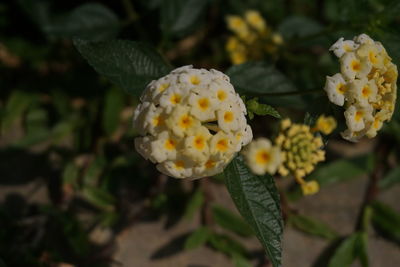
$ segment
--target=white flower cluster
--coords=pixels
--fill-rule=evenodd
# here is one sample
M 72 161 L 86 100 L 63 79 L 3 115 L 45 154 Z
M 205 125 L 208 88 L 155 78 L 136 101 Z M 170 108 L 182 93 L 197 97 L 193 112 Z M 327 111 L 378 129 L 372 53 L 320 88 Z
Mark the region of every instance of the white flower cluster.
M 141 102 L 137 107 L 134 113 L 134 126 L 142 136 L 135 139 L 136 150 L 145 158 L 157 164 L 157 169 L 163 173 L 176 178 L 198 178 L 219 174 L 239 150 L 252 140 L 252 131 L 245 118 L 246 110 L 244 103 L 229 81 L 229 77 L 216 70 L 195 69 L 190 66 L 185 66 L 174 70 L 169 74 L 157 80 L 152 81 L 147 87 L 140 98 Z
M 397 67 L 392 62 L 385 49 L 381 43 L 375 41 L 365 34 L 361 34 L 352 40 L 345 40 L 341 37 L 330 49 L 340 60 L 341 68 L 341 72 L 327 78 L 324 90 L 327 92 L 330 101 L 335 104 L 346 108 L 344 114 L 348 129 L 341 133 L 342 137 L 350 141 L 358 141 L 361 137 L 366 136 L 371 139 L 376 136 L 377 132 L 382 126 L 384 121 L 390 121 L 394 110 L 397 92 L 397 87 L 396 83 L 398 75 Z

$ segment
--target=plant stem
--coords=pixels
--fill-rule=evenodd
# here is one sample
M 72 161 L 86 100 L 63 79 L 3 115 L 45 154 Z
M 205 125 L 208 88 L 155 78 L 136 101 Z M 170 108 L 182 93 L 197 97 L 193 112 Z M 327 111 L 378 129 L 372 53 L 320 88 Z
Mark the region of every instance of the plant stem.
M 316 93 L 321 93 L 324 91 L 320 89 L 311 89 L 311 90 L 293 91 L 284 92 L 268 93 L 256 93 L 258 92 L 252 93 L 253 95 L 262 96 L 267 96 L 274 97 L 285 96 L 300 95 Z

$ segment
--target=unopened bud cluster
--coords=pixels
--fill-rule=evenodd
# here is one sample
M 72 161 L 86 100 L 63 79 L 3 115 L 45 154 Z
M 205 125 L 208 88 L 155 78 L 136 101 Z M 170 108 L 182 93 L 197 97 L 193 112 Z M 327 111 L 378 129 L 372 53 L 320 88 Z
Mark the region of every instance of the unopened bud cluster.
M 142 136 L 135 139 L 136 150 L 145 158 L 157 164 L 157 169 L 167 175 L 177 178 L 197 178 L 214 175 L 221 172 L 234 156 L 242 147 L 250 142 L 252 138 L 252 131 L 245 118 L 246 112 L 245 105 L 230 83 L 227 76 L 216 70 L 195 69 L 190 66 L 185 66 L 174 70 L 169 74 L 149 84 L 141 97 L 141 102 L 137 107 L 134 114 L 134 126 Z
M 326 82 L 325 89 L 331 102 L 337 105 L 346 107 L 344 114 L 348 128 L 342 133 L 342 137 L 350 141 L 357 141 L 364 136 L 371 138 L 375 137 L 377 133 L 381 128 L 384 122 L 390 120 L 394 111 L 397 92 L 397 87 L 396 83 L 398 75 L 397 67 L 392 62 L 385 49 L 381 43 L 375 41 L 365 34 L 361 34 L 352 40 L 345 40 L 341 38 L 330 48 L 339 59 L 341 67 L 341 72 L 327 78 Z

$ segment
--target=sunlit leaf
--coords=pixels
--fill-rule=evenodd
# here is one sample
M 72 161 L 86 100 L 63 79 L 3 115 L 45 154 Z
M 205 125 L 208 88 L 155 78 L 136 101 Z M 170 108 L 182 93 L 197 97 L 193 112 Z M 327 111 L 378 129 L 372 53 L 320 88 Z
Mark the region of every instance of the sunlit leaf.
M 240 217 L 229 210 L 221 206 L 217 205 L 213 205 L 212 207 L 213 217 L 215 222 L 221 227 L 234 232 L 239 235 L 244 236 L 249 236 L 254 235 L 254 233 L 247 223 Z
M 202 191 L 199 189 L 192 194 L 192 195 L 187 203 L 186 208 L 184 213 L 184 217 L 189 220 L 191 220 L 196 212 L 197 211 L 200 209 L 203 204 L 204 200 L 204 196 Z
M 297 229 L 306 233 L 313 235 L 322 237 L 328 239 L 334 239 L 338 237 L 338 236 L 337 232 L 332 229 L 331 227 L 324 223 L 320 221 L 310 217 L 302 215 L 295 214 L 289 216 L 289 222 Z
M 210 235 L 210 230 L 205 226 L 203 226 L 198 228 L 193 232 L 191 233 L 185 241 L 184 248 L 187 249 L 194 249 L 199 247 L 205 244 L 207 241 Z

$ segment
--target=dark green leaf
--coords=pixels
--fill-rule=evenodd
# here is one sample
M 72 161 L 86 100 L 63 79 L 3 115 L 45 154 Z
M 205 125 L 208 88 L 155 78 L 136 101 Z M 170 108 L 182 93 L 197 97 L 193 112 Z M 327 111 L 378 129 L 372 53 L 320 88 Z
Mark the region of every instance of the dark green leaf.
M 7 130 L 12 124 L 16 120 L 27 110 L 31 103 L 35 102 L 37 98 L 33 95 L 24 91 L 14 90 L 8 99 L 6 104 L 5 109 L 2 115 L 1 122 L 2 131 Z
M 84 184 L 93 186 L 97 185 L 98 179 L 101 174 L 103 171 L 106 165 L 106 161 L 104 157 L 96 157 L 91 163 L 87 169 L 84 176 L 83 181 Z
M 61 37 L 68 38 L 77 37 L 82 39 L 95 41 L 106 40 L 115 37 L 119 30 L 120 25 L 117 16 L 108 8 L 98 3 L 87 3 L 80 6 L 67 15 L 58 20 L 56 20 L 43 28 L 44 32 L 53 37 Z
M 124 97 L 122 93 L 118 90 L 114 89 L 110 89 L 105 95 L 104 103 L 103 116 L 103 128 L 105 132 L 109 135 L 111 135 L 117 128 L 119 124 L 120 120 L 120 115 L 122 110 L 124 106 Z
M 124 40 L 116 40 L 100 42 L 90 42 L 79 39 L 74 39 L 74 44 L 78 50 L 93 68 L 100 74 L 105 76 L 117 85 L 129 92 L 135 95 L 139 95 L 150 81 L 165 75 L 170 69 L 161 56 L 152 48 L 142 43 Z
M 334 239 L 338 237 L 338 236 L 337 232 L 332 229 L 331 227 L 324 223 L 313 218 L 302 215 L 290 215 L 289 220 L 290 223 L 297 229 L 304 232 L 309 234 L 318 236 L 329 239 Z
M 112 209 L 112 206 L 115 202 L 115 198 L 109 193 L 99 188 L 89 186 L 85 186 L 82 192 L 84 197 L 90 202 L 95 205 L 101 208 L 107 209 L 108 210 Z
M 394 210 L 390 207 L 380 202 L 374 202 L 371 206 L 373 209 L 372 217 L 372 221 L 374 225 L 379 231 L 381 233 L 386 237 L 400 244 L 400 214 Z
M 251 267 L 253 266 L 247 259 L 240 255 L 234 254 L 232 257 L 233 262 L 235 267 Z
M 64 184 L 73 184 L 73 185 L 77 184 L 78 177 L 79 173 L 79 169 L 73 161 L 70 161 L 65 167 L 62 175 L 62 179 Z
M 168 1 L 163 1 L 161 8 L 161 28 L 168 33 L 175 34 L 181 34 L 185 33 L 194 26 L 204 12 L 205 8 L 208 4 L 208 0 L 170 0 Z
M 390 187 L 395 184 L 400 182 L 400 166 L 390 170 L 388 173 L 383 179 L 379 181 L 379 187 L 382 189 L 386 189 Z
M 254 98 L 246 102 L 246 106 L 250 117 L 250 114 L 254 113 L 255 114 L 263 116 L 268 115 L 272 116 L 276 118 L 281 118 L 280 114 L 271 106 L 266 104 L 262 104 L 258 102 L 258 98 Z
M 331 259 L 330 259 L 328 267 L 349 267 L 356 258 L 357 258 L 356 249 L 358 238 L 358 233 L 355 233 L 350 236 L 344 240 L 342 242 L 335 252 Z
M 194 249 L 199 247 L 205 244 L 207 241 L 210 235 L 210 231 L 207 227 L 203 226 L 204 227 L 200 227 L 190 234 L 186 240 L 184 246 L 185 249 Z
M 204 200 L 204 196 L 202 191 L 199 189 L 195 191 L 189 200 L 187 204 L 184 216 L 186 219 L 190 220 L 194 217 L 193 216 L 198 209 L 200 209 L 203 204 Z
M 259 95 L 262 100 L 267 104 L 296 107 L 300 105 L 304 105 L 304 101 L 298 96 L 277 96 L 269 97 L 268 94 L 284 93 L 296 91 L 297 89 L 289 79 L 272 65 L 265 62 L 245 62 L 247 63 L 233 66 L 226 71 L 226 73 L 230 78 L 233 85 L 240 94 Z
M 286 40 L 293 39 L 291 38 L 297 37 L 301 37 L 310 36 L 317 33 L 321 31 L 323 27 L 317 22 L 311 19 L 306 17 L 296 16 L 292 16 L 287 18 L 286 18 L 278 28 L 279 31 Z
M 368 267 L 369 265 L 368 255 L 367 246 L 367 233 L 365 232 L 360 232 L 358 235 L 358 237 L 356 247 L 356 254 L 357 254 L 359 259 L 362 266 L 363 267 Z
M 245 164 L 243 157 L 239 155 L 232 161 L 224 171 L 226 184 L 229 192 L 240 213 L 253 229 L 263 246 L 270 260 L 274 267 L 281 266 L 281 262 L 282 250 L 281 243 L 283 228 L 283 222 L 280 207 L 280 199 L 274 182 L 274 178 L 269 175 L 257 176 L 252 174 Z
M 211 233 L 208 239 L 209 244 L 215 249 L 228 255 L 241 255 L 243 256 L 248 254 L 247 250 L 238 242 L 226 235 L 223 234 Z
M 212 208 L 214 221 L 220 226 L 226 229 L 234 232 L 239 235 L 244 236 L 249 236 L 254 235 L 254 233 L 248 224 L 240 217 L 229 210 L 223 207 L 217 205 L 213 205 Z

